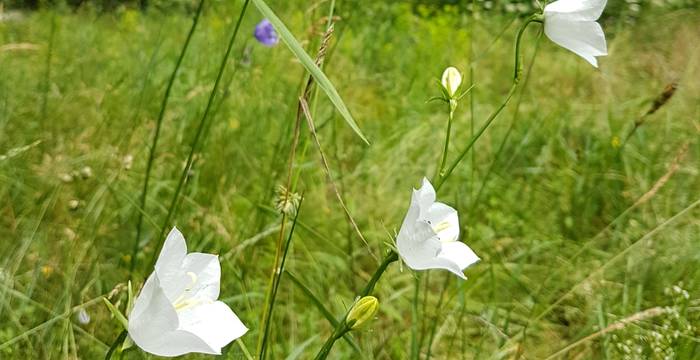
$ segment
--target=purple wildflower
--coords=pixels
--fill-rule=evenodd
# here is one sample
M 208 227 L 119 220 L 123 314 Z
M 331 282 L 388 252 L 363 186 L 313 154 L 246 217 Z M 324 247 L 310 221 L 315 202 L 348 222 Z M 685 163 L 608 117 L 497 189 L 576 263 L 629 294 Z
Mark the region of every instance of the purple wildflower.
M 267 19 L 263 19 L 261 22 L 256 25 L 254 33 L 255 38 L 262 44 L 269 47 L 275 46 L 279 41 L 278 35 L 273 26 Z

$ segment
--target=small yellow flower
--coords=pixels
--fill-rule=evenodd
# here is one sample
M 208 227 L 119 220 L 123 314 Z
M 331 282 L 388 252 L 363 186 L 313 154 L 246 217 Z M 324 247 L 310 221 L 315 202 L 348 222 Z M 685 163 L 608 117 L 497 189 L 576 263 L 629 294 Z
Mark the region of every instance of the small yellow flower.
M 230 119 L 228 124 L 230 129 L 235 130 L 239 129 L 240 127 L 240 121 L 237 119 Z
M 52 275 L 54 271 L 53 267 L 52 267 L 48 265 L 45 265 L 40 268 L 41 273 L 45 276 L 43 277 L 48 277 Z
M 613 136 L 611 140 L 611 146 L 616 149 L 620 147 L 621 145 L 621 144 L 620 140 L 618 136 Z

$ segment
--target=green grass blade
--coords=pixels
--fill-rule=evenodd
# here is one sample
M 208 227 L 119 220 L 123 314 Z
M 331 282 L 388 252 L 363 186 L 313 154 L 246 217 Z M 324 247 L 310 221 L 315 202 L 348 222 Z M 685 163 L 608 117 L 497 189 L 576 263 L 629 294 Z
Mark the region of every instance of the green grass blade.
M 331 312 L 326 308 L 321 300 L 305 285 L 300 281 L 297 277 L 287 270 L 284 270 L 284 274 L 289 277 L 292 282 L 298 287 L 317 308 L 321 313 L 329 322 L 333 327 L 337 327 L 338 323 Z M 350 345 L 357 354 L 361 355 L 362 353 L 360 348 L 350 333 L 347 333 L 343 335 L 344 340 Z
M 348 124 L 365 143 L 369 144 L 369 142 L 362 132 L 350 113 L 347 107 L 333 85 L 323 72 L 315 63 L 311 57 L 307 54 L 300 44 L 285 25 L 274 13 L 264 0 L 251 0 L 258 9 L 274 26 L 283 41 L 316 81 L 318 85 L 327 95 L 333 104 Z
M 194 33 L 197 27 L 204 4 L 204 0 L 201 0 L 194 15 L 191 26 L 177 60 L 176 64 L 168 81 L 156 123 L 156 126 L 151 143 L 141 195 L 140 202 L 140 210 L 138 213 L 136 236 L 132 248 L 129 276 L 132 280 L 134 271 L 136 269 L 137 257 L 143 225 L 143 220 L 146 207 L 146 203 L 148 195 L 149 183 L 157 147 L 166 110 L 169 102 L 171 91 Z
M 266 307 L 267 313 L 264 324 L 262 325 L 263 331 L 261 347 L 259 353 L 259 359 L 265 359 L 268 339 L 270 328 L 269 328 L 272 318 L 273 311 L 277 293 L 286 261 L 288 253 L 297 223 L 298 218 L 304 198 L 303 194 L 297 208 L 292 224 L 283 252 L 278 272 L 273 280 L 273 285 L 269 305 Z

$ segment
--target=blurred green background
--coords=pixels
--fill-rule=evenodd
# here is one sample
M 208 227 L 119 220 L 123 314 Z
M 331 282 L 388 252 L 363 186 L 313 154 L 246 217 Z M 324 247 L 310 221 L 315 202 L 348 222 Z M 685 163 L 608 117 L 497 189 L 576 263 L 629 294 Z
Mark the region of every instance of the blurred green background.
M 611 1 L 602 21 L 610 50 L 597 70 L 575 55 L 550 43 L 535 25 L 524 36 L 526 79 L 515 97 L 441 191 L 438 198 L 460 210 L 463 238 L 484 260 L 467 270 L 468 282 L 437 270 L 423 275 L 417 319 L 412 316 L 414 272 L 393 264 L 378 286 L 380 310 L 375 321 L 354 334 L 366 359 L 405 359 L 410 352 L 412 330 L 419 334 L 422 358 L 446 359 L 525 358 L 694 359 L 700 357 L 700 252 L 699 165 L 700 153 L 700 13 L 695 1 Z M 118 287 L 111 299 L 123 306 L 129 266 L 148 149 L 166 83 L 190 25 L 193 2 L 149 1 L 145 12 L 137 1 L 33 2 L 4 1 L 0 27 L 0 237 L 0 358 L 100 359 L 120 329 L 101 303 L 90 302 Z M 476 88 L 457 108 L 452 158 L 501 101 L 511 85 L 514 32 L 534 7 L 530 2 L 408 2 L 336 1 L 336 29 L 324 68 L 372 144 L 364 145 L 320 94 L 313 113 L 334 179 L 370 245 L 365 247 L 348 224 L 323 171 L 309 132 L 303 127 L 294 171 L 299 173 L 298 191 L 306 194 L 287 267 L 335 314 L 341 314 L 375 269 L 378 258 L 401 224 L 413 186 L 434 173 L 444 137 L 445 107 L 427 100 L 439 94 L 437 80 L 446 66 L 457 66 Z M 222 296 L 251 330 L 241 341 L 254 350 L 280 219 L 273 209 L 275 187 L 285 181 L 297 100 L 306 73 L 284 45 L 266 49 L 251 36 L 262 15 L 250 8 L 215 103 L 209 136 L 204 141 L 174 223 L 185 233 L 190 250 L 222 255 Z M 242 2 L 209 2 L 174 86 L 156 158 L 135 285 L 145 278 L 156 237 Z M 274 317 L 269 359 L 310 359 L 332 329 L 309 297 L 284 276 Z M 315 54 L 327 20 L 329 2 L 293 0 L 268 2 L 311 54 Z M 675 94 L 622 145 L 631 128 L 670 84 L 678 84 Z M 332 357 L 340 359 L 361 358 L 347 343 L 337 342 Z M 90 323 L 80 323 L 74 307 L 87 302 Z M 242 359 L 240 347 L 232 343 L 222 358 Z M 124 358 L 144 358 L 138 351 L 128 351 Z

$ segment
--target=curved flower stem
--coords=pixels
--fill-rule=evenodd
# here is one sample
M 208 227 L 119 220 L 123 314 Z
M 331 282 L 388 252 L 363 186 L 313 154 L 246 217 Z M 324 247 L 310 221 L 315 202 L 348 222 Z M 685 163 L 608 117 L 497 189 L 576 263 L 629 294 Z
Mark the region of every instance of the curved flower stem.
M 514 94 L 517 87 L 518 83 L 514 81 L 505 99 L 499 107 L 493 112 L 482 126 L 472 138 L 464 150 L 463 149 L 457 158 L 452 164 L 438 180 L 435 186 L 435 191 L 438 191 L 447 179 L 471 149 L 475 143 L 500 113 L 506 106 Z
M 139 243 L 141 235 L 148 191 L 149 183 L 156 150 L 165 113 L 169 100 L 171 91 L 181 65 L 199 21 L 205 0 L 201 0 L 197 8 L 193 19 L 192 24 L 182 48 L 173 71 L 168 82 L 156 122 L 156 126 L 149 152 L 149 156 L 147 161 L 145 177 L 140 200 L 140 204 L 141 209 L 138 216 L 136 234 L 132 248 L 129 278 L 131 279 L 136 266 L 136 260 L 139 248 Z
M 492 113 L 481 128 L 477 131 L 464 149 L 463 149 L 455 160 L 445 172 L 444 174 L 439 177 L 437 182 L 435 185 L 435 190 L 438 191 L 447 179 L 468 153 L 476 142 L 483 134 L 505 107 L 513 96 L 516 90 L 522 75 L 520 56 L 520 43 L 525 30 L 529 24 L 534 22 L 543 23 L 543 14 L 534 14 L 528 18 L 526 22 L 520 28 L 516 39 L 515 52 L 515 73 L 513 82 L 509 91 L 501 105 Z
M 329 336 L 321 349 L 314 359 L 318 360 L 322 360 L 327 358 L 335 342 L 351 329 L 346 321 L 347 313 L 337 320 L 337 325 L 334 329 L 333 333 Z M 361 292 L 357 297 L 362 297 L 367 296 L 372 293 L 377 283 L 390 264 L 398 260 L 398 255 L 395 251 L 391 251 L 384 259 Z
M 384 259 L 378 268 L 375 272 L 372 277 L 363 290 L 358 296 L 362 297 L 370 295 L 373 291 L 376 284 L 386 270 L 390 264 L 398 260 L 398 255 L 395 251 L 391 251 Z
M 521 27 L 518 32 L 516 40 L 515 55 L 515 63 L 514 82 L 518 83 L 522 76 L 522 59 L 520 49 L 521 40 L 525 30 L 529 24 L 534 22 L 539 23 L 544 23 L 544 19 L 543 14 L 538 13 L 530 16 L 526 21 Z
M 212 105 L 233 47 L 236 38 L 241 24 L 250 0 L 245 0 L 227 47 L 225 54 L 220 64 L 217 76 L 206 106 L 199 123 L 194 139 L 192 140 L 190 152 L 188 156 L 186 164 L 181 174 L 178 184 L 171 200 L 168 212 L 158 235 L 157 239 L 158 243 L 155 248 L 148 268 L 152 268 L 155 264 L 156 260 L 165 240 L 164 236 L 167 227 L 174 215 L 180 195 L 194 162 L 194 156 L 198 148 L 200 142 L 208 126 L 207 125 Z

